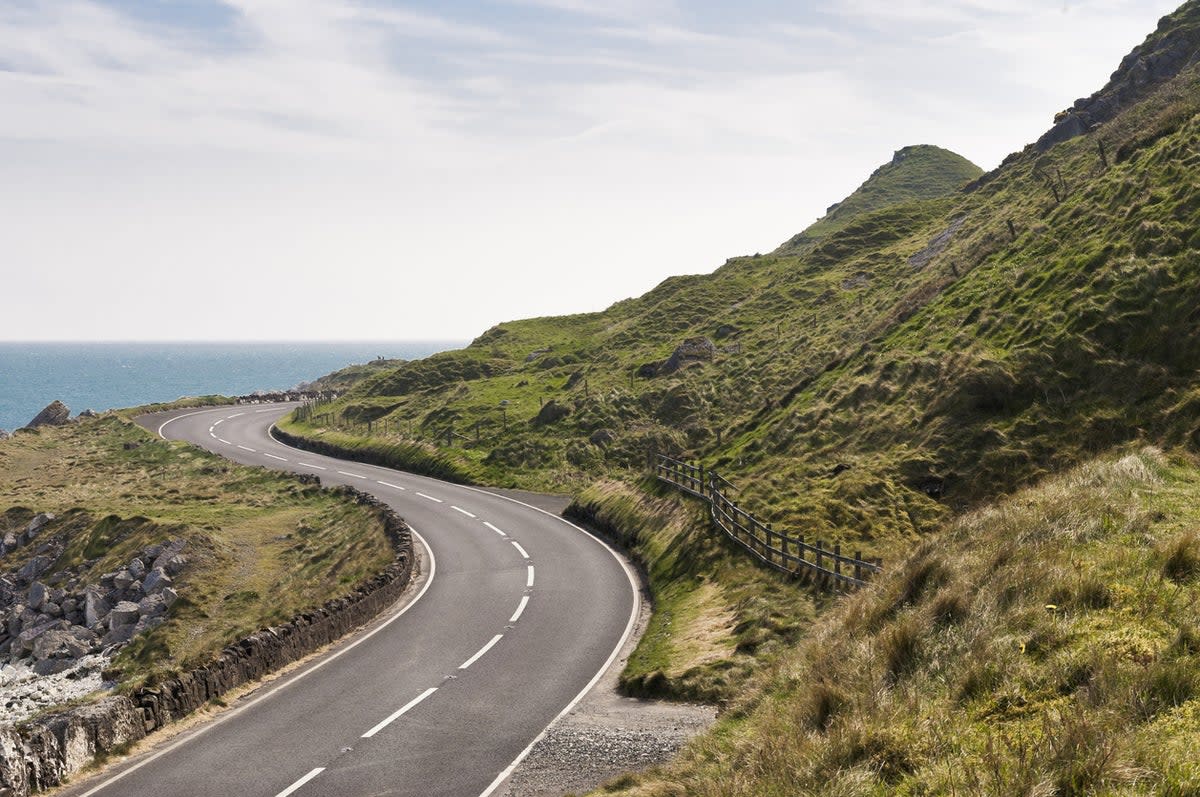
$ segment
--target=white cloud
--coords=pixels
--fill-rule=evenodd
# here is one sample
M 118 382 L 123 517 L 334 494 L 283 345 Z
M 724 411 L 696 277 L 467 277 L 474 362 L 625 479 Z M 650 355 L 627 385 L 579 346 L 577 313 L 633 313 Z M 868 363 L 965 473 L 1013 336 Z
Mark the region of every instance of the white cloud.
M 52 297 L 57 331 L 66 337 L 469 337 L 491 323 L 515 316 L 594 309 L 650 287 L 668 274 L 709 270 L 731 255 L 771 248 L 810 222 L 903 144 L 940 143 L 990 166 L 1049 127 L 1052 112 L 1099 85 L 1163 10 L 1130 0 L 1045 5 L 1026 0 L 838 0 L 787 18 L 743 16 L 734 24 L 707 23 L 701 11 L 667 1 L 521 0 L 487 7 L 543 16 L 506 25 L 504 15 L 466 16 L 380 0 L 227 0 L 233 25 L 210 29 L 148 24 L 94 2 L 30 1 L 0 5 L 0 214 L 5 220 L 6 293 Z M 0 338 L 44 337 L 49 302 L 20 302 L 0 313 Z

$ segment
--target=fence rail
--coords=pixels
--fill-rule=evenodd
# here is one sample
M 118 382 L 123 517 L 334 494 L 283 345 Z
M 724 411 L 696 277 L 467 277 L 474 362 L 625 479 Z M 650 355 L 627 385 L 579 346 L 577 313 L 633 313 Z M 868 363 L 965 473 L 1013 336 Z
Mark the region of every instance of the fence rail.
M 659 454 L 652 458 L 652 470 L 656 478 L 708 503 L 713 524 L 743 548 L 764 563 L 785 573 L 809 576 L 827 588 L 839 591 L 849 591 L 865 585 L 870 577 L 882 571 L 881 559 L 865 560 L 859 551 L 852 556 L 843 555 L 839 544 L 826 549 L 824 541 L 807 542 L 803 536 L 775 530 L 738 506 L 728 495 L 736 490 L 732 484 L 713 471 L 707 471 L 701 466 Z

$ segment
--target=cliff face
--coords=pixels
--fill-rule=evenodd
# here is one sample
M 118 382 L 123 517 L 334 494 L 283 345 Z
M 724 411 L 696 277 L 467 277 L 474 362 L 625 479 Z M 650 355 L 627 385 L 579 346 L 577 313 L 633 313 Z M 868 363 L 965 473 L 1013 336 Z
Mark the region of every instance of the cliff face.
M 1143 99 L 1154 89 L 1178 75 L 1182 70 L 1200 60 L 1200 1 L 1194 0 L 1161 20 L 1155 32 L 1125 57 L 1104 88 L 1088 97 L 1077 100 L 1072 107 L 1059 115 L 1054 126 L 1035 143 L 1036 150 L 1043 152 L 1056 144 L 1087 133 L 1096 126 L 1112 119 L 1122 110 Z

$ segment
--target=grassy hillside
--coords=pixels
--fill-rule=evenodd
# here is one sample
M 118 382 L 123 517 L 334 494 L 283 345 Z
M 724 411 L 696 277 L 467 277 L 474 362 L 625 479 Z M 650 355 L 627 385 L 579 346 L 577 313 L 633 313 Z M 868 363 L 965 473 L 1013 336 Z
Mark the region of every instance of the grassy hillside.
M 657 773 L 625 777 L 598 793 L 646 797 L 792 797 L 796 795 L 972 795 L 1197 794 L 1200 790 L 1200 641 L 1195 606 L 1200 597 L 1200 471 L 1194 458 L 1170 458 L 1148 448 L 1086 464 L 981 511 L 965 514 L 935 540 L 920 545 L 908 561 L 819 620 L 805 642 L 784 654 L 769 676 L 722 717 L 712 733 L 692 743 L 677 762 Z
M 99 583 L 101 574 L 119 570 L 138 550 L 170 540 L 184 540 L 188 565 L 178 578 L 179 600 L 171 607 L 166 622 L 134 640 L 114 661 L 129 683 L 192 666 L 234 640 L 349 592 L 355 584 L 391 563 L 392 551 L 376 513 L 339 494 L 266 469 L 240 466 L 187 444 L 161 440 L 113 413 L 100 418 L 20 433 L 0 444 L 0 531 L 23 524 L 35 512 L 51 512 L 59 517 L 40 533 L 39 541 L 65 533 L 71 540 L 49 573 L 81 565 L 84 583 Z M 5 556 L 4 568 L 16 568 L 43 548 L 32 544 Z
M 768 255 L 734 259 L 712 274 L 670 278 L 649 293 L 598 313 L 501 323 L 461 351 L 449 352 L 378 374 L 295 431 L 317 437 L 339 428 L 370 446 L 418 437 L 458 464 L 465 479 L 574 490 L 600 476 L 629 478 L 652 449 L 700 457 L 743 488 L 742 499 L 776 524 L 842 542 L 859 541 L 874 554 L 903 549 L 958 510 L 1017 488 L 1132 438 L 1179 445 L 1200 439 L 1200 348 L 1195 307 L 1200 306 L 1199 74 L 1194 60 L 1200 4 L 1192 2 L 1162 23 L 1142 52 L 1184 51 L 1182 72 L 1159 75 L 1136 59 L 1126 59 L 1111 85 L 1121 86 L 1140 68 L 1139 89 L 1100 127 L 1043 151 L 1033 146 L 1009 158 L 1001 168 L 956 191 L 972 168 L 937 148 L 917 148 L 882 169 L 804 237 Z

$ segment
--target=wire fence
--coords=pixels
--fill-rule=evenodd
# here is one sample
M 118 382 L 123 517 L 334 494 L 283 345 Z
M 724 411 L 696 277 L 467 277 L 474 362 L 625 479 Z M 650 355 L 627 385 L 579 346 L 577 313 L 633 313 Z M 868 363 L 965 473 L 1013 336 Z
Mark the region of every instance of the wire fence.
M 807 576 L 826 589 L 845 592 L 864 586 L 872 576 L 882 571 L 882 559 L 864 559 L 860 551 L 850 556 L 842 555 L 840 543 L 828 548 L 821 539 L 809 544 L 803 536 L 775 530 L 738 506 L 728 495 L 735 491 L 732 484 L 715 472 L 698 465 L 658 454 L 651 461 L 653 473 L 658 480 L 671 485 L 708 503 L 713 524 L 739 545 L 768 566 L 789 574 Z

